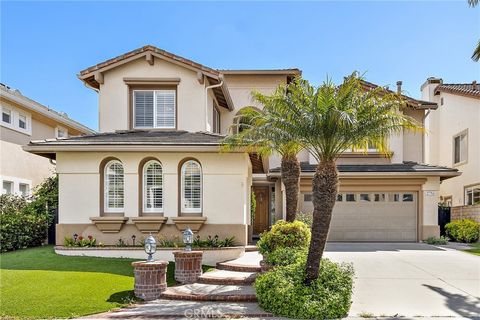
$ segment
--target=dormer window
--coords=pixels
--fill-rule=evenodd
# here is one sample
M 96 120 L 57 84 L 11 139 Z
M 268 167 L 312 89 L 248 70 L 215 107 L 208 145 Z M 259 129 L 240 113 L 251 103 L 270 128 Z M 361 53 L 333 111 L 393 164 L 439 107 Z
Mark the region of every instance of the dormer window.
M 163 89 L 161 90 L 133 90 L 133 124 L 136 129 L 176 129 L 176 90 L 172 89 Z

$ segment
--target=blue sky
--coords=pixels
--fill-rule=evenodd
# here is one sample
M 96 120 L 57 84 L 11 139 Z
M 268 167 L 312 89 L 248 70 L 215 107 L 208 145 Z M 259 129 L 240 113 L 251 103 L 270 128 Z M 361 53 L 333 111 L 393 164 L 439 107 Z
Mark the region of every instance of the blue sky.
M 354 70 L 365 72 L 367 80 L 379 84 L 394 87 L 397 80 L 403 80 L 405 91 L 412 96 L 420 98 L 420 86 L 428 76 L 442 77 L 445 82 L 469 82 L 480 77 L 480 65 L 470 59 L 474 46 L 480 37 L 480 7 L 470 8 L 465 0 L 446 2 L 389 2 L 385 1 L 365 2 L 188 2 L 8 2 L 1 1 L 1 82 L 18 89 L 25 95 L 57 110 L 67 112 L 70 117 L 94 129 L 98 128 L 97 94 L 80 83 L 76 76 L 80 70 L 146 44 L 151 44 L 214 68 L 240 69 L 297 67 L 303 70 L 304 77 L 315 84 L 321 83 L 327 75 L 338 81 Z

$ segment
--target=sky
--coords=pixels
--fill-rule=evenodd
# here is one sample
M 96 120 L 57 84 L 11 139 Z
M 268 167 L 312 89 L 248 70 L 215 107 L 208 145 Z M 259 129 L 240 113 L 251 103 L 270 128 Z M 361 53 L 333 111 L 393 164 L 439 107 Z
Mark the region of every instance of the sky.
M 65 112 L 72 118 L 94 129 L 98 129 L 98 97 L 96 92 L 85 87 L 77 77 L 79 71 L 108 59 L 145 45 L 150 44 L 213 68 L 224 69 L 240 69 L 301 68 L 304 78 L 317 85 L 329 77 L 338 83 L 347 75 L 356 70 L 364 74 L 368 81 L 396 88 L 396 80 L 402 80 L 405 93 L 420 99 L 420 85 L 430 76 L 442 77 L 446 83 L 465 83 L 480 79 L 480 63 L 473 62 L 470 57 L 480 36 L 480 6 L 469 8 L 467 0 L 449 1 L 415 1 L 293 2 L 222 2 L 218 1 L 200 2 L 116 2 L 110 1 L 58 2 L 12 2 L 0 0 L 0 82 L 19 90 L 25 95 L 56 110 Z

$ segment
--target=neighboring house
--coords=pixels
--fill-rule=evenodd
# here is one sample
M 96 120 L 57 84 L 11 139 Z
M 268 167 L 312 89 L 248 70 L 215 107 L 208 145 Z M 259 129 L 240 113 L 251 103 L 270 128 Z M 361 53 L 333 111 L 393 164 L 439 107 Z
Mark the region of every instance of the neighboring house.
M 439 108 L 427 118 L 426 127 L 429 132 L 426 141 L 426 159 L 428 163 L 456 168 L 462 172 L 461 176 L 444 181 L 440 186 L 440 201 L 451 206 L 471 205 L 480 203 L 480 85 L 476 82 L 460 84 L 451 84 L 443 83 L 443 79 L 430 77 L 421 87 L 423 99 L 437 103 Z
M 146 46 L 81 71 L 78 78 L 99 93 L 99 134 L 48 141 L 34 141 L 24 148 L 30 152 L 56 160 L 60 186 L 59 197 L 59 223 L 57 227 L 57 243 L 61 244 L 64 237 L 75 234 L 92 235 L 105 244 L 115 244 L 120 237 L 127 241 L 132 236 L 158 232 L 167 237 L 176 235 L 188 225 L 203 238 L 208 235 L 235 236 L 238 245 L 250 242 L 249 229 L 258 234 L 266 229 L 275 221 L 284 217 L 284 192 L 279 172 L 280 157 L 276 156 L 264 159 L 241 152 L 221 152 L 220 143 L 241 108 L 252 105 L 251 90 L 272 93 L 280 83 L 287 83 L 301 72 L 297 69 L 259 70 L 218 70 L 207 67 L 152 46 Z M 437 201 L 440 181 L 459 174 L 456 169 L 416 164 L 423 161 L 423 134 L 404 133 L 391 138 L 391 158 L 385 158 L 375 150 L 365 152 L 348 152 L 339 160 L 340 192 L 333 219 L 330 240 L 359 241 L 417 241 L 439 233 L 437 222 Z M 301 209 L 311 210 L 311 181 L 315 162 L 304 150 L 299 155 L 302 165 L 301 192 Z M 423 122 L 428 110 L 435 110 L 437 104 L 405 97 L 408 106 L 402 111 Z M 257 204 L 254 224 L 250 225 L 250 194 L 253 188 Z M 367 89 L 376 85 L 364 82 Z
M 28 144 L 30 140 L 57 138 L 67 138 L 71 135 L 90 134 L 94 131 L 69 118 L 65 114 L 59 113 L 28 98 L 16 90 L 10 88 L 4 84 L 0 84 L 0 106 L 2 115 L 0 121 L 0 180 L 2 184 L 2 194 L 17 194 L 28 196 L 34 188 L 46 178 L 52 175 L 55 170 L 55 165 L 48 159 L 23 151 L 22 146 Z

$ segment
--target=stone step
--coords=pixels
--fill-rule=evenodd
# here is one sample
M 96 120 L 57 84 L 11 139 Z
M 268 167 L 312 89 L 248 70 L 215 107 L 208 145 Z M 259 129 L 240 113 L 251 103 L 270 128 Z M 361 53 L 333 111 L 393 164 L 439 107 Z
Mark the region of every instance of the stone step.
M 161 298 L 165 299 L 197 301 L 219 301 L 242 302 L 256 302 L 257 300 L 253 286 L 243 285 L 219 285 L 195 283 L 193 284 L 183 285 L 174 287 L 170 287 L 162 293 Z
M 257 274 L 254 272 L 240 272 L 224 270 L 213 270 L 203 274 L 196 282 L 206 284 L 231 285 L 247 285 L 252 284 L 255 280 Z
M 245 247 L 245 252 L 258 252 L 259 249 L 258 248 L 256 245 L 248 245 L 246 246 Z
M 260 265 L 252 265 L 240 264 L 229 262 L 220 262 L 222 263 L 217 263 L 216 268 L 220 270 L 230 271 L 239 272 L 259 272 L 262 270 L 261 269 Z

